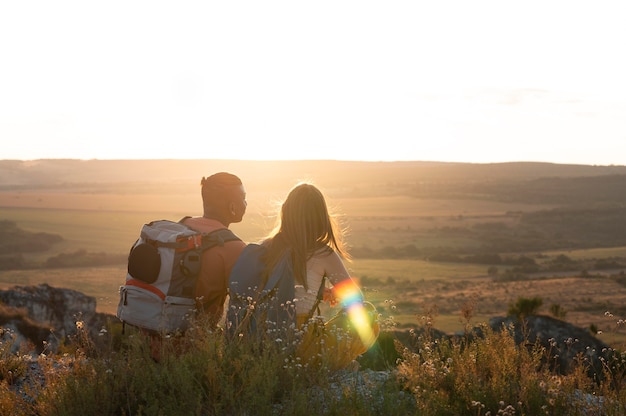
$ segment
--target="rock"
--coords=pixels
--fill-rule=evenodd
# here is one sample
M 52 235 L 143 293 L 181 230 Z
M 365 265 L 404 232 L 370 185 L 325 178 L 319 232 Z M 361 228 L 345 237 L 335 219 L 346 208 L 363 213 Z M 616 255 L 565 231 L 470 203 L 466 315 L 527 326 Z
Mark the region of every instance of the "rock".
M 531 347 L 537 342 L 546 350 L 545 362 L 549 364 L 552 370 L 560 374 L 568 374 L 580 359 L 587 368 L 587 375 L 595 380 L 602 380 L 604 376 L 603 371 L 607 363 L 621 358 L 610 346 L 593 336 L 589 331 L 553 317 L 539 315 L 527 316 L 523 322 L 513 317 L 492 317 L 489 322 L 489 327 L 496 332 L 509 328 L 517 345 Z M 400 356 L 396 350 L 395 345 L 396 341 L 411 351 L 416 351 L 420 348 L 416 343 L 419 336 L 424 334 L 423 327 L 410 330 L 395 330 L 382 332 L 378 340 L 377 347 L 372 349 L 359 358 L 359 362 L 371 369 L 380 370 L 387 368 L 391 368 Z M 434 329 L 430 329 L 429 337 L 434 340 L 438 339 L 451 340 L 455 339 L 460 342 L 483 336 L 483 331 L 481 327 L 475 327 L 468 335 L 460 333 L 452 335 L 448 335 Z
M 44 351 L 55 352 L 62 341 L 67 337 L 77 334 L 77 322 L 82 322 L 94 339 L 105 324 L 107 315 L 96 312 L 96 299 L 74 290 L 63 288 L 54 288 L 44 283 L 37 286 L 16 286 L 7 290 L 0 290 L 0 304 L 4 305 L 4 312 L 0 318 L 0 324 L 4 329 L 12 331 L 16 335 L 15 350 L 25 339 L 34 345 L 35 353 L 40 353 Z

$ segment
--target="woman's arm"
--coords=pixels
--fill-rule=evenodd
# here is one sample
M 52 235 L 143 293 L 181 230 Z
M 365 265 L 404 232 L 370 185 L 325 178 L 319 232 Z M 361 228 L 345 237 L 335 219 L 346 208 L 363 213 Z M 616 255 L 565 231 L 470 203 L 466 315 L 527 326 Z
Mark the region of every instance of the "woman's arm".
M 355 303 L 361 303 L 363 300 L 363 294 L 357 282 L 351 277 L 344 264 L 341 258 L 336 252 L 333 251 L 325 256 L 324 263 L 324 274 L 333 286 L 332 294 L 335 299 L 340 302 L 342 307 L 347 307 Z M 332 296 L 330 297 L 331 305 L 333 302 Z

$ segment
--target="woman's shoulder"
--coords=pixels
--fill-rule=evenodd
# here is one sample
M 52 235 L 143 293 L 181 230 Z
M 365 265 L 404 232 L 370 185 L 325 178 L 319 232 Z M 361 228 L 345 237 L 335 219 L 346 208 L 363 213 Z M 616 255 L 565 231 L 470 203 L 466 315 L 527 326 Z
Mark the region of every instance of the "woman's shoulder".
M 337 253 L 330 246 L 326 245 L 323 246 L 318 248 L 313 252 L 313 257 L 324 257 L 332 255 L 337 255 Z
M 313 253 L 312 259 L 322 262 L 327 263 L 341 263 L 342 259 L 338 252 L 330 247 L 326 246 L 320 248 Z

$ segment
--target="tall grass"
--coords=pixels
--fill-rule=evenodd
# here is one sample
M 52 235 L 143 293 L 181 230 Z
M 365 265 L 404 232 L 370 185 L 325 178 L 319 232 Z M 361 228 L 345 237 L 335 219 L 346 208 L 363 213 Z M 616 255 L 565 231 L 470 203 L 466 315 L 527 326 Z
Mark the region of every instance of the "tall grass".
M 438 339 L 434 338 L 430 319 L 425 319 L 425 325 L 414 332 L 411 342 L 400 343 L 390 327 L 385 327 L 377 345 L 360 360 L 362 368 L 331 372 L 324 366 L 312 367 L 300 364 L 285 346 L 287 340 L 265 339 L 260 343 L 242 342 L 199 322 L 185 337 L 166 338 L 163 342 L 162 359 L 157 363 L 151 358 L 149 342 L 141 333 L 127 329 L 122 335 L 120 325 L 111 323 L 99 340 L 89 340 L 84 327 L 56 354 L 43 354 L 34 358 L 12 351 L 14 339 L 10 338 L 0 343 L 0 412 L 4 415 L 233 415 L 300 415 L 323 414 L 361 415 L 622 415 L 626 413 L 625 354 L 616 353 L 616 360 L 605 364 L 603 382 L 590 380 L 583 360 L 567 375 L 553 374 L 545 363 L 550 354 L 537 344 L 517 346 L 509 330 L 495 332 L 483 325 L 480 338 L 471 332 L 458 339 Z M 385 356 L 378 360 L 377 370 L 384 368 L 388 377 L 385 382 L 365 383 L 359 375 L 375 373 L 368 366 L 376 354 Z M 26 368 L 35 364 L 39 369 L 37 374 Z M 30 383 L 24 383 L 24 375 L 30 371 Z M 394 349 L 385 348 L 393 341 Z

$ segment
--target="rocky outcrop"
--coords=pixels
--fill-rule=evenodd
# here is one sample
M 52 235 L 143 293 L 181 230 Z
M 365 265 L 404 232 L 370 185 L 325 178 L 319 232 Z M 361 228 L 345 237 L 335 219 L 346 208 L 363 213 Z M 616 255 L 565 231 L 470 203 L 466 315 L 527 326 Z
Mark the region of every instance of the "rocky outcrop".
M 594 378 L 601 378 L 603 365 L 611 359 L 612 349 L 608 345 L 592 335 L 589 331 L 553 317 L 540 315 L 531 315 L 520 320 L 513 317 L 495 317 L 490 319 L 489 324 L 494 331 L 509 330 L 513 335 L 516 343 L 531 346 L 538 342 L 546 351 L 546 361 L 557 373 L 566 374 L 579 362 L 587 366 L 589 375 Z
M 576 365 L 581 364 L 585 366 L 588 376 L 594 380 L 602 380 L 606 375 L 604 369 L 616 360 L 624 361 L 620 354 L 605 343 L 593 336 L 589 331 L 566 322 L 549 316 L 534 315 L 526 317 L 522 320 L 512 317 L 495 317 L 490 319 L 488 325 L 494 332 L 509 331 L 512 335 L 517 345 L 521 347 L 532 348 L 537 344 L 543 348 L 545 357 L 544 361 L 555 373 L 568 374 Z M 400 355 L 396 350 L 396 342 L 412 351 L 418 351 L 420 347 L 418 340 L 424 333 L 424 328 L 416 328 L 409 330 L 398 330 L 386 331 L 379 336 L 378 347 L 367 352 L 358 360 L 369 368 L 377 370 L 393 367 Z M 443 339 L 463 343 L 484 336 L 483 327 L 475 327 L 467 334 L 461 333 L 453 335 L 446 334 L 433 328 L 429 329 L 428 338 L 434 340 Z
M 66 338 L 77 333 L 77 322 L 81 322 L 83 327 L 87 329 L 94 339 L 106 323 L 108 315 L 96 312 L 96 299 L 74 290 L 69 289 L 52 287 L 46 284 L 35 286 L 17 286 L 7 290 L 0 290 L 0 325 L 3 329 L 3 337 L 8 337 L 12 333 L 16 337 L 15 350 L 25 341 L 29 342 L 38 354 L 44 351 L 55 352 L 60 343 Z

